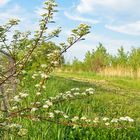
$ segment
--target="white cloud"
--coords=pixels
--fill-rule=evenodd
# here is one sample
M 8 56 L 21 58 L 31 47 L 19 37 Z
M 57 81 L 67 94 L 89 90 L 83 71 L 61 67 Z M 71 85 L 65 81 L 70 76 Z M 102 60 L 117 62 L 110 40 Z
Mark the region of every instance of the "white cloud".
M 131 23 L 123 25 L 118 26 L 110 25 L 106 25 L 105 27 L 109 29 L 117 32 L 126 34 L 131 35 L 140 35 L 140 20 L 138 21 Z
M 33 20 L 31 20 L 36 18 L 36 15 L 28 12 L 27 10 L 17 4 L 14 5 L 14 6 L 3 9 L 5 10 L 0 9 L 0 25 L 2 25 L 6 23 L 9 19 L 20 19 L 20 21 L 21 21 L 19 25 L 14 28 L 15 29 L 22 31 L 29 31 L 27 30 L 33 31 L 38 27 L 37 24 L 37 22 L 33 22 Z
M 93 11 L 94 7 L 93 8 L 94 1 L 92 0 L 81 0 L 79 5 L 77 6 L 77 10 L 82 13 L 90 12 Z
M 81 0 L 78 6 L 77 5 L 77 10 L 82 13 L 89 13 L 96 10 L 97 9 L 103 9 L 115 11 L 127 11 L 131 10 L 131 12 L 134 11 L 139 10 L 140 1 L 138 0 Z
M 35 11 L 36 14 L 40 16 L 44 14 L 45 12 L 46 14 L 46 10 L 39 7 L 37 7 Z
M 9 19 L 14 18 L 18 18 L 19 19 L 20 18 L 20 14 L 22 10 L 22 9 L 19 5 L 15 5 L 11 10 L 11 8 L 7 9 L 4 10 L 6 11 L 2 11 L 1 9 L 0 14 L 1 23 L 2 22 L 4 22 L 8 20 Z
M 94 20 L 89 18 L 86 18 L 76 15 L 73 16 L 69 14 L 66 12 L 64 12 L 64 15 L 68 18 L 75 21 L 86 22 L 84 23 L 96 24 L 100 22 L 98 20 Z
M 8 3 L 10 0 L 0 0 L 0 6 L 2 6 Z
M 100 41 L 105 47 L 110 54 L 116 54 L 119 47 L 120 48 L 122 46 L 124 47 L 125 51 L 130 51 L 132 47 L 133 46 L 138 47 L 140 42 L 136 41 L 130 41 L 123 39 L 115 39 L 110 36 L 111 37 L 108 37 L 103 35 L 92 33 L 93 34 L 89 34 L 86 38 L 86 40 L 73 46 L 65 55 L 66 60 L 69 61 L 73 60 L 74 57 L 78 58 L 79 60 L 83 60 L 86 52 L 89 51 L 93 50 L 91 49 L 96 49 L 96 45 L 97 47 Z

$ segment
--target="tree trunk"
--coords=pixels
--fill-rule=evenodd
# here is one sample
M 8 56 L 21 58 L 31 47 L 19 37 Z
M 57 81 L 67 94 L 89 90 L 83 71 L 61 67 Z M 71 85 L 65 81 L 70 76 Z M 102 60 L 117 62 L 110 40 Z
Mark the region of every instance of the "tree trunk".
M 9 108 L 9 101 L 11 97 L 15 95 L 16 91 L 16 77 L 11 77 L 8 81 L 0 86 L 0 91 L 3 97 L 2 103 L 3 101 L 2 105 L 6 112 Z M 0 50 L 1 53 L 6 56 L 9 62 L 8 70 L 11 70 L 7 72 L 5 76 L 8 76 L 12 74 L 16 73 L 16 65 L 15 67 L 16 62 L 14 58 L 9 54 L 6 52 L 2 50 Z M 8 87 L 9 86 L 12 90 L 7 91 Z

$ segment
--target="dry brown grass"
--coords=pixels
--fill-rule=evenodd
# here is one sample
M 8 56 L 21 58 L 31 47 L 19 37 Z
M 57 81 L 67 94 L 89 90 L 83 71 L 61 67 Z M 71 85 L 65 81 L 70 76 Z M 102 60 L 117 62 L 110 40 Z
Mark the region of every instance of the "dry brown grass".
M 128 67 L 129 68 L 115 67 L 116 68 L 112 67 L 106 67 L 105 69 L 101 70 L 99 74 L 107 76 L 112 76 L 127 77 L 134 77 L 133 69 Z M 139 79 L 140 77 L 140 69 L 139 68 L 137 75 Z

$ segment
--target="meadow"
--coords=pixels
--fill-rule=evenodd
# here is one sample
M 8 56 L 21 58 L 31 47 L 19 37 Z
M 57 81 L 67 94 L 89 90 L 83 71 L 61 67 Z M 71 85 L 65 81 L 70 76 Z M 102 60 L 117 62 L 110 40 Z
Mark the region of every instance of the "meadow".
M 52 121 L 40 120 L 31 120 L 20 117 L 14 121 L 19 124 L 22 124 L 28 130 L 28 134 L 26 136 L 22 137 L 12 135 L 6 135 L 5 139 L 12 140 L 28 140 L 26 139 L 33 140 L 49 140 L 47 139 L 56 140 L 139 140 L 140 138 L 139 131 L 140 133 L 140 116 L 139 118 L 140 110 L 140 105 L 139 107 L 140 99 L 140 90 L 139 92 L 140 84 L 140 80 L 135 80 L 131 78 L 111 77 L 100 76 L 96 74 L 92 73 L 83 73 L 85 72 L 79 73 L 55 72 L 49 79 L 46 84 L 47 89 L 46 94 L 41 96 L 41 100 L 47 97 L 53 97 L 61 93 L 65 94 L 66 91 L 70 91 L 73 88 L 79 88 L 80 90 L 84 90 L 88 88 L 92 88 L 95 89 L 95 93 L 91 96 L 79 99 L 75 99 L 70 101 L 68 100 L 58 104 L 54 106 L 55 110 L 61 110 L 68 114 L 68 116 L 75 117 L 80 117 L 84 116 L 91 120 L 96 120 L 97 122 L 90 126 L 83 125 L 82 127 L 78 126 L 72 126 L 65 124 L 65 121 L 61 124 Z M 117 122 L 111 120 L 116 118 L 127 117 L 125 116 L 131 117 L 134 121 L 130 122 L 125 120 Z M 27 89 L 29 89 L 33 94 L 34 86 L 33 81 L 29 80 L 27 85 Z M 32 98 L 34 98 L 34 94 L 25 102 L 32 102 Z
M 55 20 L 57 9 L 57 3 L 53 0 L 45 0 L 42 8 L 37 12 L 38 6 L 34 6 L 35 8 L 34 13 L 40 14 L 40 19 L 37 14 L 35 17 L 39 20 L 38 26 L 30 31 L 22 32 L 21 27 L 15 29 L 14 27 L 20 24 L 20 19 L 10 19 L 4 24 L 0 26 L 0 102 L 1 106 L 0 111 L 0 140 L 140 140 L 140 60 L 140 48 L 133 48 L 128 52 L 125 51 L 123 46 L 119 48 L 116 55 L 109 54 L 103 44 L 99 43 L 96 49 L 87 52 L 82 60 L 76 58 L 72 60 L 73 62 L 66 62 L 64 53 L 80 41 L 84 41 L 89 33 L 92 32 L 91 26 L 87 24 L 83 23 L 72 29 L 69 35 L 63 41 L 64 35 L 66 34 L 61 34 L 61 27 L 54 28 Z M 78 17 L 78 20 L 87 21 L 83 17 Z M 55 39 L 59 37 L 60 34 L 62 38 L 60 37 L 60 42 Z M 64 23 L 64 29 L 67 28 L 66 23 Z M 61 11 L 63 9 L 60 5 Z

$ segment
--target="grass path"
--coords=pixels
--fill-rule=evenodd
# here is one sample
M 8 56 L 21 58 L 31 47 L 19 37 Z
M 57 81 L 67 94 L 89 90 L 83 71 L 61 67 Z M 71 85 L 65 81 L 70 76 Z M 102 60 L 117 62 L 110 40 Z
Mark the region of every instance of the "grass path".
M 114 77 L 116 78 L 110 77 L 103 77 L 97 76 L 95 75 L 90 77 L 89 75 L 89 77 L 85 76 L 81 73 L 77 74 L 73 73 L 64 73 L 58 72 L 54 74 L 56 75 L 56 76 L 65 78 L 66 79 L 76 81 L 83 82 L 91 84 L 94 84 L 95 86 L 107 91 L 108 91 L 118 94 L 125 95 L 127 94 L 128 96 L 127 92 L 128 94 L 129 92 L 129 97 L 134 97 L 136 96 L 139 101 L 140 99 L 140 80 L 136 80 L 127 78 L 123 79 L 125 78 L 118 78 Z

